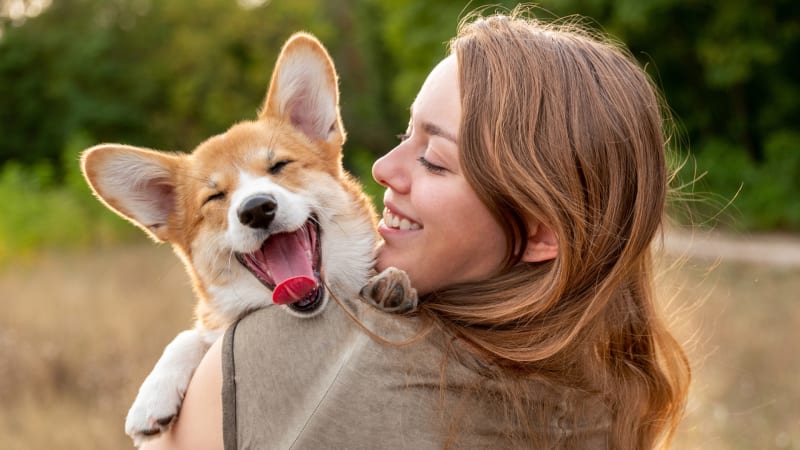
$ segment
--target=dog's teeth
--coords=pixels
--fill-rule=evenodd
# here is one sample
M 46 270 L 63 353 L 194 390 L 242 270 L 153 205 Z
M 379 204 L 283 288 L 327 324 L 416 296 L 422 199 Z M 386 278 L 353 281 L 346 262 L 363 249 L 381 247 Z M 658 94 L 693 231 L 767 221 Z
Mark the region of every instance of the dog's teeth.
M 399 226 L 400 230 L 409 230 L 411 226 L 411 224 L 408 220 L 404 219 L 403 218 L 400 222 Z

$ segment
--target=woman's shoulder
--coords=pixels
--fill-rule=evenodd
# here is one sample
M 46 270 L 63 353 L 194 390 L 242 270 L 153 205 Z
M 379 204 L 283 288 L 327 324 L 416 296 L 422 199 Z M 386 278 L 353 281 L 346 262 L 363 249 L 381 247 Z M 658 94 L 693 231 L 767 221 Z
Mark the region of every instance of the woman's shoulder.
M 225 412 L 224 431 L 226 441 L 257 442 L 264 448 L 330 448 L 337 447 L 366 448 L 378 441 L 387 448 L 422 448 L 441 447 L 444 430 L 439 402 L 442 387 L 450 385 L 455 372 L 448 370 L 448 382 L 440 378 L 444 354 L 437 333 L 424 327 L 418 319 L 380 313 L 367 306 L 357 306 L 353 311 L 358 324 L 336 305 L 332 305 L 321 316 L 306 320 L 290 318 L 276 308 L 252 314 L 237 323 L 226 335 L 223 351 L 223 408 Z M 235 442 L 225 448 L 236 448 Z
M 508 444 L 512 436 L 519 436 L 518 426 L 506 421 L 508 404 L 502 393 L 509 387 L 483 370 L 481 363 L 459 349 L 452 338 L 435 327 L 427 326 L 418 319 L 378 312 L 368 306 L 355 306 L 352 311 L 359 325 L 335 304 L 323 314 L 312 319 L 297 319 L 276 308 L 256 312 L 237 323 L 226 335 L 223 350 L 223 390 L 225 440 L 257 442 L 263 447 L 283 448 L 360 447 L 380 442 L 387 448 L 439 448 L 456 441 L 459 448 L 487 448 Z M 569 423 L 569 407 L 582 405 L 583 400 L 539 385 L 533 379 L 524 391 L 524 400 L 551 404 L 550 413 L 535 424 L 536 432 L 576 437 L 575 431 L 603 433 L 599 422 Z M 225 448 L 237 448 L 233 443 Z
M 296 380 L 324 372 L 332 365 L 344 364 L 348 367 L 356 367 L 380 378 L 398 378 L 410 373 L 419 378 L 432 377 L 438 382 L 447 381 L 452 382 L 474 380 L 482 376 L 471 358 L 453 358 L 452 345 L 453 340 L 436 327 L 423 321 L 418 317 L 385 313 L 363 303 L 350 303 L 343 305 L 330 304 L 324 313 L 311 318 L 300 318 L 288 315 L 279 308 L 267 308 L 254 312 L 240 320 L 227 331 L 223 348 L 223 360 L 233 358 L 240 369 L 253 368 L 264 374 L 276 372 L 276 380 L 289 371 Z M 442 373 L 446 374 L 445 381 L 441 377 Z

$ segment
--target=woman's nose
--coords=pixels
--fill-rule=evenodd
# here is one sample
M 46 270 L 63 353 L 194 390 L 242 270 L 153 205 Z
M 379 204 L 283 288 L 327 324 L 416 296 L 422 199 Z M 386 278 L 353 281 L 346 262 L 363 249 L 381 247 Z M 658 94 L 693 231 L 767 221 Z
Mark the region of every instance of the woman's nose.
M 409 172 L 404 163 L 402 151 L 403 144 L 402 143 L 374 162 L 372 169 L 372 176 L 378 183 L 399 193 L 407 191 L 410 186 Z

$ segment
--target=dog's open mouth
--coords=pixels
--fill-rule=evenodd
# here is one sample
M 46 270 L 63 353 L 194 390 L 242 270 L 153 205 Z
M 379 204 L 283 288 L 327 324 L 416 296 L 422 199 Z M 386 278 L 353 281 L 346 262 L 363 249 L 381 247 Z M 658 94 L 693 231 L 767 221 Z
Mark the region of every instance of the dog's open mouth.
M 313 312 L 322 304 L 324 289 L 321 282 L 321 266 L 319 228 L 311 218 L 300 228 L 293 232 L 280 233 L 272 235 L 264 241 L 259 249 L 249 254 L 236 254 L 237 260 L 255 276 L 259 281 L 273 291 L 273 302 L 277 304 L 285 304 L 294 310 L 303 313 Z

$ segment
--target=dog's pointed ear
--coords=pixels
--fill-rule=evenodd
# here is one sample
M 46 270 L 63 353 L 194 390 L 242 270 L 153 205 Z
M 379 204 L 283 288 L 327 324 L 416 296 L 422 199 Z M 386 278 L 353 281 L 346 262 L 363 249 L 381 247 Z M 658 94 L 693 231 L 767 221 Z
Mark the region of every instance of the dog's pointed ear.
M 313 141 L 322 140 L 340 145 L 344 144 L 345 134 L 340 117 L 339 102 L 338 77 L 332 61 L 327 51 L 315 37 L 306 33 L 296 33 L 286 42 L 277 61 L 265 102 L 259 117 L 274 117 L 288 121 Z
M 168 240 L 169 234 L 168 226 L 170 215 L 176 210 L 176 190 L 175 175 L 181 162 L 182 157 L 130 146 L 111 144 L 105 144 L 93 147 L 84 151 L 81 156 L 81 167 L 85 177 L 96 196 L 108 207 L 141 228 L 156 241 L 162 242 Z

